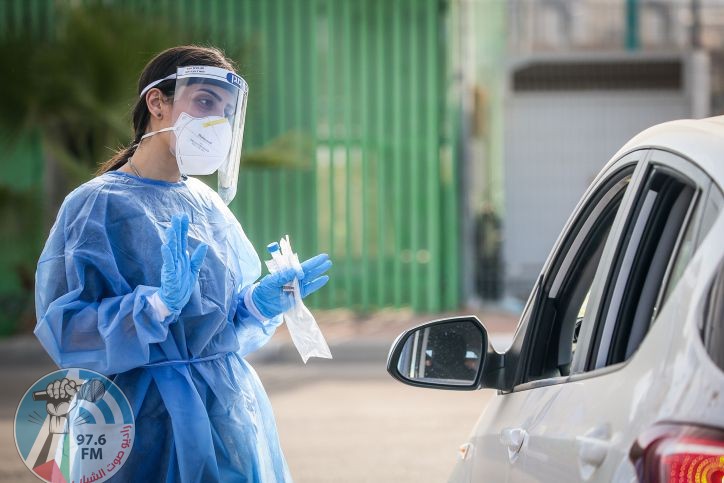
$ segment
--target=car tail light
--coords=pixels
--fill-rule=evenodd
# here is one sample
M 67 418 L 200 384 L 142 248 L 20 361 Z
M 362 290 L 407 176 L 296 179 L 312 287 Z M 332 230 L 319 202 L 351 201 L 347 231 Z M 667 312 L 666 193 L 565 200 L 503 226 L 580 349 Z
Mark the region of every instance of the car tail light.
M 630 458 L 636 469 L 639 481 L 645 483 L 724 483 L 724 430 L 699 426 L 666 424 L 653 427 L 640 436 L 630 451 Z

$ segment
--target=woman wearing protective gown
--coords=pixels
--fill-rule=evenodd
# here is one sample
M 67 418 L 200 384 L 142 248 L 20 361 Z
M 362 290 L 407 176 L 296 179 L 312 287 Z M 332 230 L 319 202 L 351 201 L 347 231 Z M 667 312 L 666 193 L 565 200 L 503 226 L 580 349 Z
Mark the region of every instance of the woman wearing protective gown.
M 133 113 L 134 143 L 101 166 L 98 176 L 74 190 L 64 201 L 39 260 L 36 276 L 37 337 L 58 366 L 87 368 L 109 376 L 128 398 L 135 416 L 135 440 L 129 457 L 112 481 L 185 482 L 241 481 L 292 481 L 280 446 L 271 406 L 258 376 L 243 357 L 264 345 L 282 322 L 281 314 L 292 306 L 294 300 L 282 287 L 298 277 L 303 297 L 324 286 L 331 263 L 323 253 L 302 263 L 302 272 L 288 270 L 261 277 L 261 262 L 237 220 L 226 205 L 234 197 L 248 88 L 218 49 L 182 45 L 160 53 L 147 64 L 139 79 L 138 100 Z M 218 191 L 188 175 L 218 173 Z

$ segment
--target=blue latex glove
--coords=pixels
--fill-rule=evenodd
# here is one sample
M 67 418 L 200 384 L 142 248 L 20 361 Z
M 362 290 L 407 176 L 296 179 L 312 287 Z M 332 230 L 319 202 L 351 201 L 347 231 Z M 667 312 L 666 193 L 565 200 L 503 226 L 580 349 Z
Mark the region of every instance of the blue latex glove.
M 201 243 L 190 257 L 187 250 L 189 218 L 186 214 L 172 216 L 171 227 L 166 230 L 166 242 L 161 248 L 163 260 L 161 283 L 159 294 L 161 299 L 172 312 L 180 312 L 188 302 L 198 278 L 199 271 L 208 249 L 208 245 Z
M 251 299 L 258 311 L 266 318 L 272 318 L 290 309 L 294 303 L 294 297 L 292 293 L 283 291 L 284 285 L 290 283 L 295 277 L 299 279 L 301 297 L 304 298 L 310 294 L 316 292 L 328 282 L 329 276 L 323 274 L 333 265 L 328 255 L 323 253 L 301 263 L 303 273 L 298 273 L 291 268 L 265 276 L 253 290 Z

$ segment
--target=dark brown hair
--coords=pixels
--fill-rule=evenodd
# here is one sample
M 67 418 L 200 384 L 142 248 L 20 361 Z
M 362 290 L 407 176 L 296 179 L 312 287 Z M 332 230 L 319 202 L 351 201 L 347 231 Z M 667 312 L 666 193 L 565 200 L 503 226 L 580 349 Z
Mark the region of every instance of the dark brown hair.
M 223 52 L 217 48 L 192 45 L 185 45 L 170 48 L 158 54 L 146 64 L 140 76 L 138 83 L 137 94 L 150 83 L 168 76 L 176 72 L 177 67 L 200 65 L 219 67 L 229 70 L 235 70 L 233 62 L 225 56 Z M 118 169 L 131 157 L 145 132 L 150 118 L 145 96 L 137 98 L 132 117 L 132 121 L 134 132 L 134 139 L 130 145 L 117 151 L 114 156 L 102 164 L 97 171 L 95 175 Z M 174 97 L 175 79 L 170 79 L 155 86 L 167 97 Z

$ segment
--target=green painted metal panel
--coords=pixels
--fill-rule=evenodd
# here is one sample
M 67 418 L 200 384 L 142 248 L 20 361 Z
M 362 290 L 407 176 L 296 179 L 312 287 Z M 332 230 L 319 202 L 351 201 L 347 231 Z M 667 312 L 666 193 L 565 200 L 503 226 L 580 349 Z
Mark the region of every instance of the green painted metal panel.
M 233 205 L 261 253 L 264 244 L 288 232 L 303 256 L 326 250 L 335 262 L 330 287 L 313 298 L 312 305 L 327 307 L 343 306 L 366 310 L 384 306 L 409 306 L 422 311 L 456 307 L 459 301 L 456 218 L 457 187 L 448 162 L 447 186 L 441 175 L 441 150 L 445 59 L 440 37 L 440 13 L 438 3 L 407 0 L 366 2 L 323 0 L 304 2 L 277 1 L 264 3 L 242 2 L 240 8 L 257 22 L 242 21 L 243 39 L 253 41 L 260 59 L 249 63 L 257 68 L 243 73 L 250 80 L 251 96 L 244 150 L 248 154 L 291 132 L 303 132 L 313 147 L 313 160 L 310 164 L 244 168 L 245 202 Z
M 384 272 L 387 266 L 386 233 L 387 204 L 383 198 L 386 193 L 385 185 L 386 179 L 382 140 L 387 132 L 386 117 L 384 111 L 385 101 L 382 91 L 375 89 L 375 118 L 377 126 L 374 139 L 376 168 L 375 175 L 377 200 L 377 215 L 376 226 L 377 230 L 376 263 L 376 277 L 377 283 L 376 300 L 379 305 L 386 305 L 388 301 L 386 297 L 388 293 L 388 278 Z M 374 31 L 375 39 L 375 75 L 374 79 L 376 86 L 385 86 L 385 64 L 386 41 L 385 14 L 383 7 L 385 0 L 379 0 L 375 5 L 375 27 Z
M 370 230 L 370 219 L 368 207 L 370 200 L 369 192 L 371 187 L 370 172 L 370 153 L 372 145 L 370 141 L 370 109 L 369 76 L 360 76 L 359 97 L 361 103 L 360 124 L 361 170 L 361 223 L 360 230 L 363 235 L 360 243 L 361 261 L 361 272 L 360 303 L 362 307 L 369 307 L 371 303 L 371 277 L 372 273 L 371 259 L 369 251 L 372 241 L 373 234 Z M 360 24 L 364 27 L 358 32 L 359 46 L 359 58 L 362 65 L 370 66 L 370 53 L 371 41 L 369 28 L 370 24 L 370 8 L 362 7 L 360 14 Z
M 445 284 L 441 267 L 443 258 L 449 263 L 448 258 L 452 254 L 444 252 L 444 248 L 440 242 L 442 231 L 446 228 L 441 207 L 441 185 L 444 181 L 441 177 L 440 167 L 441 159 L 440 133 L 441 125 L 439 117 L 442 101 L 436 94 L 445 90 L 443 84 L 439 82 L 439 75 L 445 72 L 443 67 L 444 63 L 438 65 L 430 61 L 429 56 L 426 63 L 425 76 L 429 84 L 426 120 L 427 157 L 429 170 L 426 185 L 429 202 L 429 217 L 440 222 L 428 224 L 428 243 L 430 255 L 428 276 L 428 280 L 437 280 L 436 284 L 427 284 L 427 304 L 425 308 L 430 311 L 438 311 L 442 308 L 441 301 L 441 293 Z M 433 57 L 442 58 L 438 35 L 439 18 L 437 11 L 430 9 L 425 12 L 425 23 L 427 32 L 425 40 L 426 51 L 438 53 Z M 446 237 L 455 235 L 451 233 L 445 233 Z
M 407 103 L 405 97 L 406 92 L 405 71 L 403 64 L 407 56 L 403 54 L 402 36 L 406 26 L 402 25 L 402 2 L 395 2 L 392 11 L 393 33 L 392 62 L 394 66 L 393 83 L 394 90 L 392 106 L 393 139 L 391 139 L 393 152 L 391 180 L 390 189 L 394 196 L 392 200 L 394 217 L 390 227 L 394 237 L 393 248 L 394 258 L 393 287 L 393 301 L 395 307 L 403 307 L 403 282 L 407 282 L 403 277 L 403 269 L 405 262 L 403 251 L 405 244 L 404 216 L 405 212 L 404 205 L 406 186 L 403 180 L 403 170 L 405 166 L 404 148 L 406 143 L 405 136 L 405 128 L 408 121 L 404 115 L 404 107 Z

